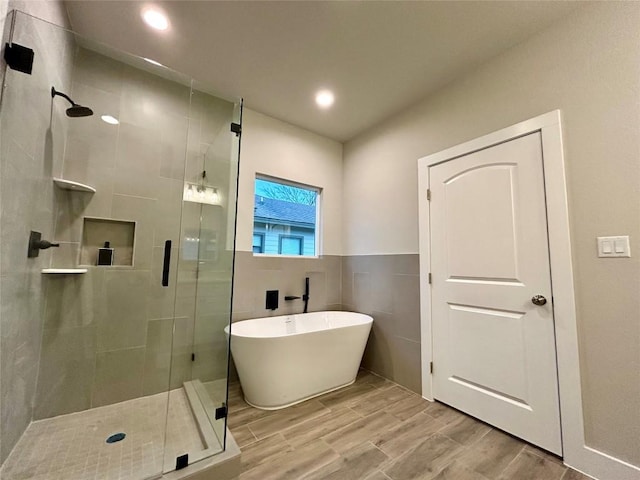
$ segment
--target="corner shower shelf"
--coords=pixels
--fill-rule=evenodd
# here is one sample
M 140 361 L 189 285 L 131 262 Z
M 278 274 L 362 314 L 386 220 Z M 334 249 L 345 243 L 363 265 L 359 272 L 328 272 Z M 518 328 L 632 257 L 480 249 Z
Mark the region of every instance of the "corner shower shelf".
M 53 181 L 60 189 L 69 190 L 85 192 L 95 193 L 96 189 L 95 188 L 85 184 L 60 178 L 55 178 L 54 176 Z
M 66 268 L 68 269 L 60 268 L 50 268 L 48 269 L 42 269 L 41 273 L 44 274 L 83 274 L 88 272 L 88 269 L 84 268 Z

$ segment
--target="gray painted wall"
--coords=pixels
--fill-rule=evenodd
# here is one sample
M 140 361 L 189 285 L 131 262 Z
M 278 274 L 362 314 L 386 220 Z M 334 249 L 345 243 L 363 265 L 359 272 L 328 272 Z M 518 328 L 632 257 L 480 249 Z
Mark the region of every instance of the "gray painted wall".
M 344 160 L 344 254 L 418 253 L 418 210 L 417 159 L 429 154 L 556 109 L 561 109 L 567 180 L 577 312 L 585 433 L 588 446 L 640 466 L 640 380 L 640 255 L 624 259 L 597 258 L 596 236 L 629 234 L 633 245 L 640 236 L 640 104 L 637 97 L 640 90 L 640 4 L 636 2 L 595 2 L 577 10 L 563 20 L 473 70 L 426 98 L 347 143 Z

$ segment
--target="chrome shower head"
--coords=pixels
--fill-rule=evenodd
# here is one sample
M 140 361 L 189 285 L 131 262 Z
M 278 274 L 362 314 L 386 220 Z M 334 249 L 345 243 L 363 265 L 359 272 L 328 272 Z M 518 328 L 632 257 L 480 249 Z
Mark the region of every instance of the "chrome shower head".
M 56 91 L 54 87 L 51 87 L 51 97 L 60 96 L 66 99 L 72 106 L 66 110 L 66 116 L 74 118 L 85 117 L 93 115 L 93 111 L 88 107 L 83 106 L 75 103 L 69 96 L 61 92 Z

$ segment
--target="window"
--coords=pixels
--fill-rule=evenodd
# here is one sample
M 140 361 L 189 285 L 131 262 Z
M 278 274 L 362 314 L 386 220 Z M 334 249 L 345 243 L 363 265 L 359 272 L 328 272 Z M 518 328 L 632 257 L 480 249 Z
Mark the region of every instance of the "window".
M 303 247 L 304 237 L 300 236 L 284 235 L 280 235 L 279 240 L 279 251 L 278 253 L 286 255 L 303 255 Z
M 264 253 L 264 234 L 260 233 L 254 233 L 253 236 L 253 253 Z
M 265 177 L 257 176 L 255 182 L 254 227 L 253 232 L 253 254 L 300 256 L 318 256 L 318 236 L 319 228 L 318 224 L 320 200 L 320 189 L 293 183 L 288 181 Z

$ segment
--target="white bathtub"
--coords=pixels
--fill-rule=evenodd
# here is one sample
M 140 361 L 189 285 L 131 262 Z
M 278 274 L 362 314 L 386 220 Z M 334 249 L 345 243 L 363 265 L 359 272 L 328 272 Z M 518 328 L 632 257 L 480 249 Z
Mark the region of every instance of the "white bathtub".
M 231 350 L 247 403 L 257 408 L 268 410 L 280 409 L 353 383 L 356 377 L 373 320 L 370 316 L 358 313 L 330 311 L 247 320 L 233 323 L 231 327 Z M 229 335 L 229 326 L 224 330 Z

